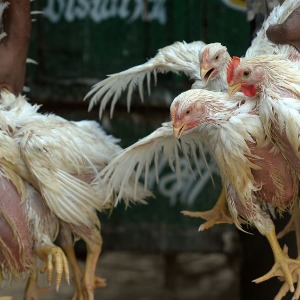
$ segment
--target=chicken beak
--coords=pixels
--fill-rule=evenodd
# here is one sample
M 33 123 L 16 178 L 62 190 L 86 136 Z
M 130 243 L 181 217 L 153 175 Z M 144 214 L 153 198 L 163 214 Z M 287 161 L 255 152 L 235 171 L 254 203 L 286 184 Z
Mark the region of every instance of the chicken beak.
M 243 84 L 239 83 L 230 82 L 228 88 L 228 94 L 229 96 L 233 96 L 236 92 L 241 91 L 242 85 Z
M 180 139 L 180 137 L 181 137 L 183 133 L 185 128 L 185 124 L 178 126 L 177 127 L 173 126 L 173 134 L 175 138 Z
M 200 75 L 202 80 L 204 84 L 204 86 L 206 86 L 210 79 L 213 72 L 213 69 L 208 67 L 209 66 L 203 66 L 200 70 Z

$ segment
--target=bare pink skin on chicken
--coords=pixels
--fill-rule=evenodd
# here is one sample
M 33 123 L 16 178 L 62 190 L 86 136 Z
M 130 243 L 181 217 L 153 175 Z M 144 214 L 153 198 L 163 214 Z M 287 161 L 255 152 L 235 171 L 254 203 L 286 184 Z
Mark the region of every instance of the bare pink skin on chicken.
M 264 201 L 272 204 L 272 206 L 277 207 L 281 210 L 283 210 L 291 204 L 295 196 L 293 188 L 294 184 L 293 178 L 284 158 L 280 153 L 275 154 L 271 153 L 272 145 L 262 148 L 258 148 L 255 143 L 251 143 L 247 142 L 248 146 L 251 150 L 251 154 L 265 158 L 263 159 L 248 159 L 261 168 L 258 170 L 252 170 L 253 176 L 257 185 L 262 187 L 259 191 L 255 193 L 255 196 Z M 239 197 L 235 189 L 230 185 L 227 190 L 227 197 L 234 201 L 237 210 L 240 216 L 246 219 L 252 218 L 255 219 L 257 212 L 253 203 L 247 203 L 246 207 L 240 202 Z M 280 201 L 275 203 L 272 200 L 277 196 L 278 198 L 278 188 L 273 180 L 274 176 L 285 186 L 280 195 Z M 271 220 L 269 214 L 260 209 L 260 214 L 264 216 L 265 219 Z
M 8 267 L 9 271 L 12 266 L 14 272 L 18 272 L 20 273 L 25 271 L 33 265 L 32 259 L 33 253 L 33 242 L 30 234 L 28 222 L 25 217 L 24 206 L 22 206 L 21 200 L 17 191 L 11 182 L 4 177 L 0 177 L 0 263 Z
M 293 178 L 290 170 L 286 163 L 285 159 L 280 152 L 274 153 L 271 150 L 273 146 L 271 143 L 267 146 L 263 148 L 259 148 L 254 144 L 247 143 L 250 149 L 252 154 L 264 158 L 262 159 L 256 159 L 254 160 L 250 158 L 248 159 L 261 168 L 258 170 L 252 170 L 252 173 L 258 186 L 261 185 L 262 189 L 256 193 L 258 196 L 265 201 L 271 203 L 273 198 L 278 191 L 276 184 L 272 178 L 276 177 L 284 186 L 284 194 L 281 194 L 282 204 L 289 205 L 293 199 L 294 193 L 293 187 L 294 185 Z

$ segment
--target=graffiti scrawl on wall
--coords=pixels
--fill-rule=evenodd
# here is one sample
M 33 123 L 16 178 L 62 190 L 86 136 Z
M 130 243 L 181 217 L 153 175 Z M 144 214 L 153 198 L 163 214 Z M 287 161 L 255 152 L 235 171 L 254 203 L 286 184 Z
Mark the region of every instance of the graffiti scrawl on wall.
M 169 199 L 170 206 L 174 206 L 178 203 L 183 204 L 186 206 L 193 206 L 201 194 L 205 189 L 207 184 L 211 181 L 213 175 L 218 175 L 219 173 L 216 163 L 212 160 L 207 165 L 200 157 L 198 161 L 198 166 L 201 172 L 201 176 L 195 171 L 195 176 L 191 176 L 191 172 L 189 164 L 184 158 L 180 158 L 179 164 L 181 172 L 180 180 L 177 179 L 176 173 L 169 170 L 166 172 L 168 164 L 167 160 L 161 160 L 158 165 L 159 180 L 157 184 L 156 179 L 156 174 L 155 167 L 150 168 L 147 185 L 150 190 L 157 190 L 160 194 Z

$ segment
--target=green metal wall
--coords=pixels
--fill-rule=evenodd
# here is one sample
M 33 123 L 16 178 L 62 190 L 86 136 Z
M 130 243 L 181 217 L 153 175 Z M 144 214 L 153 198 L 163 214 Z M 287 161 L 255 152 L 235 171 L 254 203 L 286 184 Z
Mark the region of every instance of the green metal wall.
M 53 85 L 83 85 L 82 95 L 75 93 L 73 101 L 81 101 L 89 86 L 108 75 L 144 62 L 155 55 L 158 49 L 178 41 L 190 42 L 200 40 L 207 42 L 220 42 L 227 47 L 231 55 L 242 55 L 247 47 L 249 40 L 249 31 L 245 13 L 231 8 L 220 0 L 40 0 L 33 3 L 35 9 L 43 11 L 43 16 L 37 16 L 33 27 L 33 44 L 31 50 L 31 56 L 39 62 L 39 66 L 30 69 L 30 78 L 34 84 L 37 79 L 39 84 L 43 83 L 43 87 L 53 89 Z M 33 86 L 33 94 L 39 98 L 55 98 L 44 91 L 35 91 Z M 169 83 L 170 88 L 175 85 Z

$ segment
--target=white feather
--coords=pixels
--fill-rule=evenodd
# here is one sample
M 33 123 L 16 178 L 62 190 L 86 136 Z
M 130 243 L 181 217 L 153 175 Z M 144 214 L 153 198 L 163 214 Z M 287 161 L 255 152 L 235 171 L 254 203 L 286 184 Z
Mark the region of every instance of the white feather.
M 13 132 L 13 137 L 7 136 L 13 141 L 9 149 L 3 156 L 16 168 L 22 177 L 35 186 L 42 195 L 48 206 L 55 215 L 65 222 L 76 225 L 85 225 L 90 227 L 99 223 L 95 210 L 101 210 L 107 208 L 109 199 L 111 205 L 114 201 L 114 195 L 107 196 L 107 187 L 100 181 L 95 180 L 99 171 L 106 166 L 114 154 L 120 152 L 121 148 L 116 144 L 118 140 L 105 134 L 96 121 L 89 121 L 71 122 L 52 114 L 47 115 L 38 113 L 38 106 L 32 106 L 22 97 L 15 97 L 9 93 L 2 91 L 0 97 L 1 101 L 0 120 L 0 125 L 9 132 Z M 136 200 L 142 202 L 149 193 L 145 193 L 141 185 L 134 186 L 132 176 L 127 176 L 132 185 L 126 188 L 126 201 L 131 201 L 134 196 Z
M 195 132 L 188 135 L 182 135 L 181 144 L 185 146 L 180 148 L 180 144 L 177 139 L 173 137 L 173 129 L 171 123 L 164 123 L 163 125 L 148 136 L 140 140 L 124 150 L 111 161 L 107 167 L 103 169 L 100 175 L 103 180 L 108 186 L 112 193 L 116 193 L 120 189 L 118 199 L 122 198 L 125 193 L 125 187 L 127 187 L 130 181 L 128 174 L 133 174 L 137 183 L 142 175 L 142 171 L 147 170 L 147 173 L 153 160 L 156 171 L 156 176 L 158 181 L 159 172 L 157 163 L 159 159 L 167 158 L 171 167 L 180 178 L 179 157 L 181 152 L 186 159 L 192 151 L 194 156 L 201 144 L 199 134 Z M 145 189 L 147 189 L 148 176 L 145 176 L 144 181 Z M 119 189 L 120 185 L 124 188 Z M 174 167 L 174 161 L 176 166 L 178 167 Z
M 101 117 L 104 110 L 111 98 L 113 98 L 111 106 L 111 117 L 113 112 L 114 106 L 117 101 L 123 92 L 128 88 L 127 99 L 127 105 L 129 111 L 133 90 L 138 86 L 140 97 L 143 102 L 143 82 L 146 76 L 148 91 L 150 94 L 150 87 L 151 73 L 153 73 L 156 84 L 157 78 L 155 74 L 171 72 L 178 74 L 179 73 L 183 73 L 191 79 L 195 81 L 200 79 L 199 68 L 199 52 L 205 43 L 198 41 L 193 43 L 177 42 L 159 50 L 157 55 L 144 64 L 136 66 L 124 71 L 114 74 L 94 85 L 90 92 L 86 95 L 85 99 L 92 97 L 89 106 L 89 111 L 101 100 L 99 115 Z

